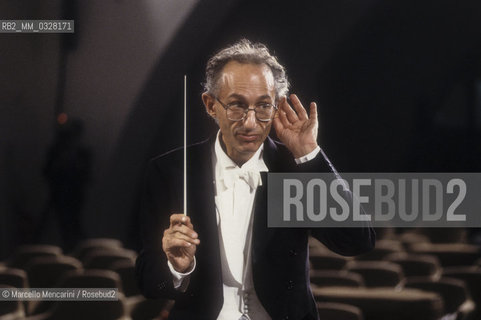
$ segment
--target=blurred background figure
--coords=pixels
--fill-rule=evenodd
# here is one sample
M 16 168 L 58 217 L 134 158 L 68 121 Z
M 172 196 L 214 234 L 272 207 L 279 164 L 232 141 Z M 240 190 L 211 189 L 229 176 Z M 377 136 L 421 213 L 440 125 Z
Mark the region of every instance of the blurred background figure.
M 83 235 L 81 220 L 81 213 L 84 203 L 86 191 L 86 187 L 90 180 L 91 174 L 91 149 L 82 143 L 82 138 L 84 130 L 84 126 L 81 120 L 77 119 L 70 119 L 64 114 L 58 115 L 58 124 L 55 139 L 47 154 L 46 164 L 44 168 L 44 175 L 48 182 L 50 192 L 50 196 L 44 212 L 41 217 L 38 232 L 38 237 L 41 238 L 48 220 L 52 213 L 58 222 L 59 229 L 63 244 L 65 250 L 71 250 L 75 244 Z

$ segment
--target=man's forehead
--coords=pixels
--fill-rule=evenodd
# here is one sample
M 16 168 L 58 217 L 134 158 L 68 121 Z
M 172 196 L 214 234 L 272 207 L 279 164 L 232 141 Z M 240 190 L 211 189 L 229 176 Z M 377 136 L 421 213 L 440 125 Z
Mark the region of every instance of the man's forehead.
M 275 86 L 274 78 L 272 72 L 268 66 L 264 64 L 242 63 L 235 61 L 231 61 L 225 65 L 221 73 L 219 81 L 219 87 L 220 91 L 229 91 L 234 90 L 242 92 L 261 91 L 272 93 L 274 92 Z

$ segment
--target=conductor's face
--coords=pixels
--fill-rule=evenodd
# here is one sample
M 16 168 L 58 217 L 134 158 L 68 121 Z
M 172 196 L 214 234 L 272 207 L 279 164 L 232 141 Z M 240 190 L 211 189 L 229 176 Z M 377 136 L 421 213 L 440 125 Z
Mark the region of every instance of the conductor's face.
M 217 85 L 217 95 L 213 96 L 208 94 L 203 94 L 202 98 L 208 113 L 217 120 L 222 136 L 222 141 L 225 147 L 225 151 L 230 158 L 239 165 L 241 165 L 250 159 L 263 143 L 269 133 L 272 122 L 271 120 L 266 121 L 261 112 L 256 113 L 253 108 L 257 108 L 275 104 L 275 88 L 273 75 L 268 66 L 261 64 L 242 64 L 235 61 L 231 61 L 225 65 L 223 69 Z M 229 113 L 229 117 L 226 108 L 231 106 L 242 106 L 248 110 L 243 120 L 237 121 L 233 121 L 234 116 Z

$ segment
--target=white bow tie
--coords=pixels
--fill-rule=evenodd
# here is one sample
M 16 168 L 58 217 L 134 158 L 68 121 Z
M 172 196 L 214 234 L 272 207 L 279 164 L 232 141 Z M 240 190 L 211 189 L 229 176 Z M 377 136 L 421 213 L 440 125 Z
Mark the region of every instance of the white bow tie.
M 238 168 L 233 169 L 228 169 L 224 171 L 224 175 L 222 180 L 226 189 L 233 188 L 234 183 L 237 179 L 241 179 L 245 181 L 249 185 L 252 191 L 258 187 L 258 186 L 262 185 L 262 180 L 259 171 L 255 171 L 246 169 Z

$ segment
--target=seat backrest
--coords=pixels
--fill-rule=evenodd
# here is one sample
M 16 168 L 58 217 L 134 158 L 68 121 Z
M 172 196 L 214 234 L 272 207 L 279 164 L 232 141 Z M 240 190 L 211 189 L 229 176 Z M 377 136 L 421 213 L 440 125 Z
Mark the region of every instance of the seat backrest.
M 86 239 L 79 242 L 74 250 L 73 255 L 81 261 L 83 261 L 86 256 L 93 250 L 115 248 L 121 248 L 124 246 L 120 240 L 111 238 L 89 238 L 91 239 Z
M 30 244 L 32 245 L 22 245 L 16 248 L 14 255 L 10 258 L 8 264 L 10 267 L 19 268 L 23 269 L 28 263 L 31 259 L 38 257 L 45 256 L 58 256 L 62 254 L 62 250 L 59 246 L 48 245 Z
M 459 243 L 442 244 L 422 243 L 411 245 L 409 251 L 413 253 L 435 255 L 439 259 L 441 266 L 445 267 L 456 266 L 464 266 L 473 265 L 478 258 L 480 254 L 478 246 L 469 244 Z
M 135 263 L 127 260 L 128 261 L 121 261 L 115 262 L 112 266 L 112 270 L 118 273 L 121 279 L 122 283 L 123 292 L 126 297 L 130 297 L 136 295 L 140 295 L 140 290 L 138 286 L 136 277 L 135 272 Z
M 18 319 L 22 319 L 25 315 L 24 308 L 22 302 L 19 300 L 15 300 L 13 301 L 0 301 L 0 318 Z M 0 281 L 0 290 L 3 294 L 3 289 L 13 289 L 14 287 L 8 285 L 2 284 Z
M 26 269 L 29 279 L 31 287 L 40 288 L 47 288 L 55 286 L 63 275 L 67 272 L 73 270 L 78 270 L 82 269 L 82 263 L 73 257 L 63 256 L 46 256 L 44 257 L 39 257 L 31 260 L 26 267 Z
M 442 278 L 437 280 L 433 280 L 429 277 L 413 277 L 407 279 L 405 283 L 405 288 L 413 288 L 436 293 L 442 297 L 444 302 L 445 313 L 454 313 L 458 311 L 459 307 L 469 299 L 467 290 L 464 282 L 458 279 Z
M 130 315 L 133 320 L 156 319 L 167 319 L 170 311 L 174 303 L 174 300 L 160 299 L 146 299 L 142 297 L 132 308 Z
M 11 286 L 17 288 L 26 288 L 29 286 L 28 283 L 28 279 L 27 274 L 24 270 L 12 268 L 7 268 L 3 269 L 0 269 L 0 283 Z
M 476 260 L 475 263 L 475 265 L 479 268 L 477 269 L 481 269 L 481 258 L 480 258 Z
M 346 270 L 360 274 L 364 280 L 365 285 L 368 287 L 394 287 L 400 284 L 404 277 L 402 272 L 402 268 L 397 264 L 385 261 L 350 261 L 346 266 Z
M 341 270 L 346 265 L 347 261 L 345 258 L 340 257 L 328 254 L 312 254 L 308 257 L 311 263 L 311 268 L 314 270 Z
M 439 278 L 441 274 L 441 267 L 439 261 L 436 257 L 432 255 L 412 254 L 403 252 L 399 253 L 390 254 L 383 259 L 397 264 L 401 266 L 405 277 L 422 276 L 428 276 L 434 279 Z
M 359 255 L 354 258 L 357 260 L 361 260 L 370 261 L 381 260 L 387 255 L 394 253 L 399 252 L 404 250 L 402 243 L 400 241 L 392 240 L 381 240 L 376 242 L 375 248 L 369 252 Z
M 472 299 L 476 304 L 476 306 L 481 306 L 481 270 L 479 270 L 474 266 L 468 266 L 464 267 L 461 266 L 457 267 L 448 267 L 443 269 L 442 276 L 452 278 L 459 279 L 464 281 Z M 480 316 L 481 316 L 481 307 L 478 307 L 477 309 Z
M 335 287 L 327 287 L 323 288 L 313 288 L 312 291 L 317 302 L 326 302 L 343 303 L 355 306 L 362 310 L 365 318 L 371 320 L 403 320 L 407 319 L 412 320 L 435 320 L 440 319 L 443 314 L 443 300 L 438 294 L 412 289 L 397 290 L 390 288 L 357 288 Z
M 462 243 L 466 242 L 467 238 L 467 232 L 465 228 L 420 228 L 419 231 L 428 237 L 431 243 Z
M 364 286 L 364 281 L 361 275 L 356 273 L 343 270 L 314 270 L 310 272 L 310 282 L 315 285 L 319 287 L 334 286 L 359 287 Z
M 60 301 L 56 303 L 52 309 L 52 314 L 49 320 L 63 320 L 67 319 L 72 320 L 98 319 L 107 320 L 116 320 L 125 316 L 125 299 L 121 293 L 119 293 L 119 300 L 115 301 Z
M 64 276 L 60 279 L 59 283 L 59 287 L 64 288 L 118 288 L 121 292 L 121 282 L 120 278 L 118 274 L 112 271 L 108 270 L 75 270 L 66 272 Z
M 405 250 L 409 249 L 413 244 L 420 243 L 429 243 L 430 241 L 428 237 L 427 236 L 420 233 L 416 232 L 417 229 L 412 230 L 406 231 L 398 235 L 396 238 L 403 243 L 403 246 Z
M 327 320 L 363 320 L 364 318 L 361 309 L 355 306 L 341 303 L 329 303 L 317 303 L 317 307 L 320 319 Z
M 84 264 L 85 268 L 90 269 L 111 269 L 114 263 L 121 261 L 130 261 L 135 262 L 136 257 L 137 255 L 134 251 L 125 249 L 111 249 L 101 249 L 95 250 L 91 252 L 86 256 L 84 260 Z

